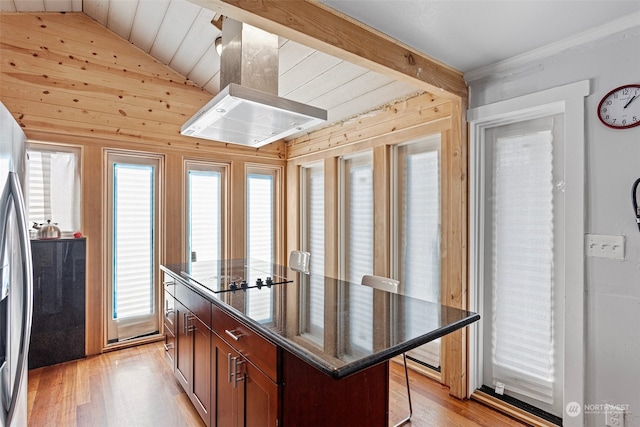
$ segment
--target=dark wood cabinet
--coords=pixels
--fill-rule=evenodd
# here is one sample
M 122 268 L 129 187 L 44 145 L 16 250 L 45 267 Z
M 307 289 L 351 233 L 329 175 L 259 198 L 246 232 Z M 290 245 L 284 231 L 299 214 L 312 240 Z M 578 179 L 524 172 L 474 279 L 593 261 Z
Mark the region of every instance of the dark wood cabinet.
M 86 260 L 86 239 L 31 240 L 34 285 L 32 326 L 28 365 L 30 369 L 59 363 L 85 357 L 85 282 Z
M 175 327 L 175 300 L 169 292 L 165 291 L 164 296 L 164 314 L 163 319 L 165 335 L 165 344 L 164 342 L 165 355 L 173 371 L 175 371 L 175 350 L 176 346 Z
M 215 425 L 222 426 L 242 427 L 246 426 L 265 427 L 274 427 L 278 425 L 278 385 L 239 353 L 217 334 L 213 334 L 212 347 L 212 369 L 216 370 L 212 378 L 212 394 L 214 402 L 212 406 L 216 408 L 214 413 Z
M 206 425 L 210 426 L 211 388 L 211 332 L 207 325 L 176 297 L 165 291 L 165 348 L 169 362 L 174 368 L 174 374 L 184 389 Z M 176 293 L 182 296 L 184 300 L 191 300 L 199 297 L 195 294 L 191 296 L 185 294 L 185 290 Z M 171 339 L 175 340 L 175 347 L 171 348 L 170 343 Z M 174 285 L 178 287 L 183 285 Z
M 244 426 L 269 426 L 273 427 L 278 425 L 278 386 L 252 364 L 247 362 L 241 365 L 244 369 L 245 378 L 243 382 L 245 387 L 243 400 L 241 399 L 240 412 L 244 414 Z
M 175 303 L 176 329 L 175 374 L 178 380 L 187 393 L 190 393 L 192 384 L 193 348 L 192 339 L 188 330 L 189 324 L 188 320 L 191 313 L 186 307 L 176 300 Z
M 211 386 L 211 331 L 197 317 L 193 316 L 190 319 L 189 330 L 193 339 L 193 362 L 191 398 L 197 410 L 202 418 L 209 427 L 210 424 L 210 414 L 211 400 L 210 396 Z

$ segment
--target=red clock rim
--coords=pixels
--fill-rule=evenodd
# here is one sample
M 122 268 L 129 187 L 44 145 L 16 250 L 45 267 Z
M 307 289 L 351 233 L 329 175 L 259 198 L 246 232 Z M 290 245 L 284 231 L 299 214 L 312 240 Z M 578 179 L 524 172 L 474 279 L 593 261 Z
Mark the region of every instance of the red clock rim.
M 614 126 L 609 124 L 604 121 L 601 115 L 601 108 L 603 103 L 610 95 L 619 90 L 626 88 L 640 88 L 640 84 L 626 84 L 621 86 L 614 88 L 601 98 L 601 100 L 598 105 L 597 110 L 597 115 L 600 121 L 606 126 L 612 129 L 626 129 L 635 127 L 640 125 L 640 121 L 628 125 L 622 126 Z

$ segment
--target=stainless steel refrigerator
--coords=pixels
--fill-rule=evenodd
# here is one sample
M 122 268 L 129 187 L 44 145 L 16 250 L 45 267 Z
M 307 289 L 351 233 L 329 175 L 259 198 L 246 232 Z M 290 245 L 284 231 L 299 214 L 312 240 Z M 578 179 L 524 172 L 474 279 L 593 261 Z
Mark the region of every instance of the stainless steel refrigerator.
M 32 272 L 30 243 L 28 234 L 27 219 L 23 192 L 25 161 L 25 145 L 26 137 L 5 106 L 0 102 L 0 189 L 3 189 L 0 201 L 0 284 L 1 288 L 0 311 L 0 427 L 21 427 L 27 425 L 27 365 L 32 313 Z

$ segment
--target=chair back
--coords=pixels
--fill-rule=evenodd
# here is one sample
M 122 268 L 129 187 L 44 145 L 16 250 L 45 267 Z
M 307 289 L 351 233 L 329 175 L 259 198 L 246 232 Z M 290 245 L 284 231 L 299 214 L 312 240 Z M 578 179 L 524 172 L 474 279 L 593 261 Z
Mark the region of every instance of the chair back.
M 294 250 L 290 252 L 289 263 L 289 267 L 293 270 L 298 271 L 309 274 L 310 254 L 309 252 Z
M 363 275 L 361 284 L 372 288 L 381 290 L 397 294 L 399 291 L 399 282 L 400 281 L 384 277 L 371 275 Z

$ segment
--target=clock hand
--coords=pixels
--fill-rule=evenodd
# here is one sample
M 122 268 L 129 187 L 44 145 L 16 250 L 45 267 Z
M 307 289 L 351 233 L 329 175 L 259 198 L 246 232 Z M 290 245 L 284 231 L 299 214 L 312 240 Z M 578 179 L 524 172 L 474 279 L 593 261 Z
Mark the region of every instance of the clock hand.
M 626 104 L 623 108 L 627 108 L 631 103 L 632 102 L 637 98 L 637 95 L 636 95 L 632 97 Z

